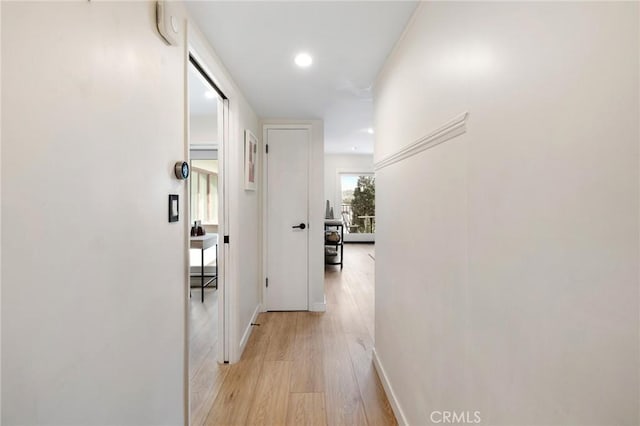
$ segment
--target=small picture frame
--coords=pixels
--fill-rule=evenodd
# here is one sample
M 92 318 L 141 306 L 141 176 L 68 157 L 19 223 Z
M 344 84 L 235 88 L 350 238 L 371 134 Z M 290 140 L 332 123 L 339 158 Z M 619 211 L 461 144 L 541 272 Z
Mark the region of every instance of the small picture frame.
M 257 139 L 250 130 L 245 130 L 244 160 L 245 160 L 244 170 L 245 180 L 245 190 L 255 191 L 257 187 L 257 157 L 258 153 L 257 151 L 258 143 Z
M 179 198 L 178 194 L 169 194 L 168 201 L 168 222 L 179 222 Z

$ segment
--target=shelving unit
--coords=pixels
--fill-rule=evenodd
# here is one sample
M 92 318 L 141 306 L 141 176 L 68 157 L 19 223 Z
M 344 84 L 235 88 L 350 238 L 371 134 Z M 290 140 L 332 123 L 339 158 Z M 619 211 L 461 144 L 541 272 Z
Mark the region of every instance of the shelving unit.
M 341 220 L 337 219 L 338 220 L 325 220 L 325 265 L 340 265 L 340 269 L 343 269 L 344 231 L 344 226 Z M 335 231 L 339 233 L 340 237 L 339 241 L 336 242 L 327 240 L 327 231 Z M 335 254 L 329 254 L 329 251 L 335 251 Z

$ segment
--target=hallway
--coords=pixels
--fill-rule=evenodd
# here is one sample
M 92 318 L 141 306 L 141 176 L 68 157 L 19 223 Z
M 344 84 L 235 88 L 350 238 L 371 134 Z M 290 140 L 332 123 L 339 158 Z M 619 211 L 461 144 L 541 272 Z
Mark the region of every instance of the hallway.
M 233 365 L 211 365 L 216 371 L 219 382 L 210 389 L 208 401 L 214 401 L 207 413 L 201 396 L 191 399 L 201 403 L 200 407 L 192 406 L 192 425 L 231 425 L 252 424 L 275 425 L 287 424 L 296 425 L 388 425 L 397 424 L 371 361 L 372 352 L 374 283 L 374 245 L 346 245 L 345 250 L 345 266 L 342 272 L 337 268 L 327 267 L 325 274 L 327 313 L 295 312 L 274 312 L 261 314 L 240 362 Z

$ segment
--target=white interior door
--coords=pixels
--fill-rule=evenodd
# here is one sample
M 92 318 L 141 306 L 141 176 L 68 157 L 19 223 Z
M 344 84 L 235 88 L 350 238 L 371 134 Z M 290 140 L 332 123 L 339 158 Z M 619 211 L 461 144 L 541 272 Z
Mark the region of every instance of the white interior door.
M 266 165 L 267 169 L 267 272 L 268 285 L 266 291 L 267 310 L 273 311 L 288 310 L 308 310 L 308 189 L 309 149 L 310 131 L 306 129 L 266 129 L 268 149 Z

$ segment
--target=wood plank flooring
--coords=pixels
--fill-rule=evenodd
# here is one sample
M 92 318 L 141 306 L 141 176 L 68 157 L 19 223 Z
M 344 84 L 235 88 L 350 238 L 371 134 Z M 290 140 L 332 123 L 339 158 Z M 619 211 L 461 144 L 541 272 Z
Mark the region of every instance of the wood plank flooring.
M 255 327 L 240 362 L 233 365 L 217 365 L 214 351 L 201 356 L 210 345 L 198 342 L 206 334 L 192 335 L 192 348 L 203 348 L 190 355 L 190 359 L 198 363 L 191 377 L 191 425 L 396 425 L 396 421 L 372 362 L 374 295 L 374 246 L 361 244 L 345 245 L 345 265 L 342 271 L 338 267 L 326 266 L 325 287 L 327 298 L 327 313 L 299 312 L 276 312 L 260 314 L 257 321 L 261 326 Z M 197 315 L 208 312 L 205 306 L 202 311 L 192 314 L 193 325 L 206 323 Z
M 210 411 L 211 406 L 221 387 L 228 371 L 228 365 L 218 364 L 216 360 L 218 307 L 217 290 L 210 288 L 205 290 L 205 302 L 201 303 L 200 289 L 192 288 L 192 296 L 190 300 L 190 339 L 189 362 L 190 392 L 190 412 L 192 425 L 202 425 Z

